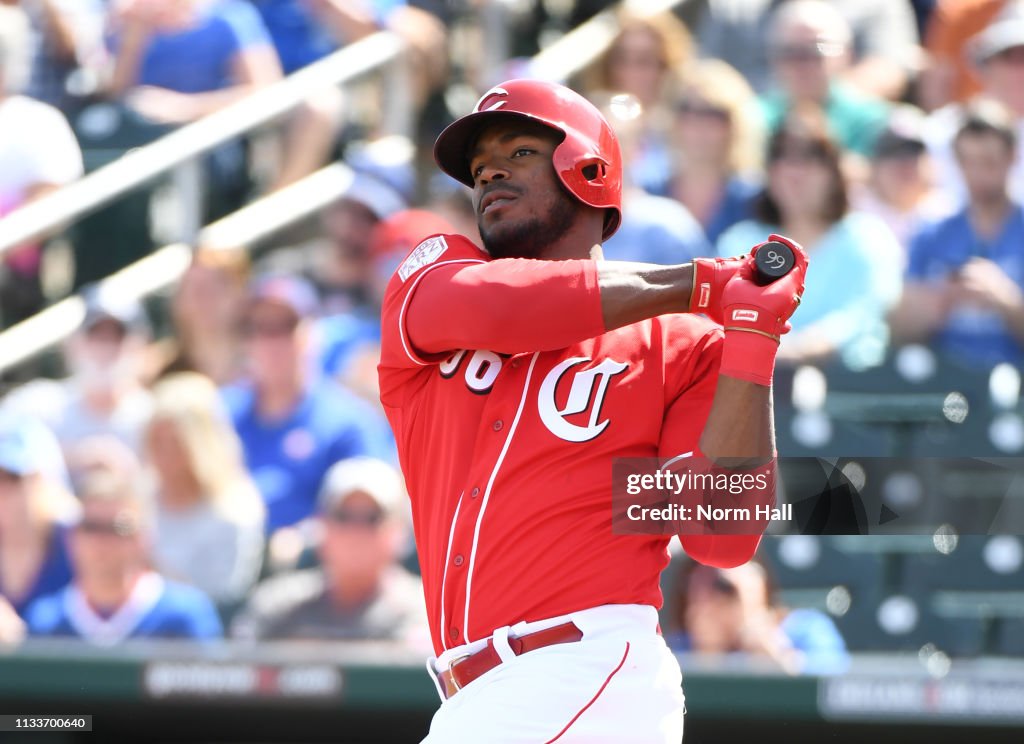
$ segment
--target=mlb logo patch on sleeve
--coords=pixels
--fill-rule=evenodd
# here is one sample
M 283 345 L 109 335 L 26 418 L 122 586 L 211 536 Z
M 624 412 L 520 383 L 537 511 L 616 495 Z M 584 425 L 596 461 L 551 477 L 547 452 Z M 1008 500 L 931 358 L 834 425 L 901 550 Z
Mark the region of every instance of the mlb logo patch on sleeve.
M 423 242 L 412 251 L 398 269 L 398 274 L 403 282 L 419 269 L 437 260 L 449 248 L 443 236 L 437 236 L 428 239 Z

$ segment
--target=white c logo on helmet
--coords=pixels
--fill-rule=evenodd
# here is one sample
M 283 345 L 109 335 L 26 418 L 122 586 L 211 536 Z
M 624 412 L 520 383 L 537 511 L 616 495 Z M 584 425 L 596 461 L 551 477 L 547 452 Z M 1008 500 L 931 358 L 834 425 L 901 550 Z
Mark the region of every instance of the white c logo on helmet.
M 628 369 L 628 363 L 606 359 L 592 368 L 575 373 L 565 405 L 560 410 L 555 399 L 558 383 L 569 368 L 592 361 L 589 357 L 572 357 L 561 362 L 551 369 L 541 384 L 538 401 L 538 408 L 542 423 L 558 438 L 572 442 L 583 442 L 595 439 L 608 425 L 611 420 L 598 421 L 610 378 Z M 589 406 L 590 412 L 588 423 L 584 426 L 569 423 L 565 417 L 585 411 Z
M 481 108 L 487 100 L 492 97 L 509 95 L 506 89 L 499 87 L 495 87 L 490 90 L 481 97 L 474 108 L 475 112 L 484 111 L 491 111 L 496 110 L 505 105 L 506 101 L 499 100 L 490 105 L 485 108 Z

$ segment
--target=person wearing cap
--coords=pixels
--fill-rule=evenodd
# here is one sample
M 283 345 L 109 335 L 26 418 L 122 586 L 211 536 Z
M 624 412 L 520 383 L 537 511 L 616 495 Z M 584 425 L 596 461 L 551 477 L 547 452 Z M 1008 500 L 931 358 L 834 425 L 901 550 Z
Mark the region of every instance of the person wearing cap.
M 162 638 L 202 640 L 220 638 L 224 633 L 214 604 L 198 589 L 166 579 L 150 568 L 150 522 L 134 482 L 120 474 L 99 471 L 86 478 L 77 491 L 83 514 L 72 529 L 69 543 L 74 578 L 65 588 L 37 599 L 25 613 L 29 636 L 79 638 L 95 645 L 109 647 L 131 639 Z
M 251 285 L 241 325 L 248 372 L 246 381 L 223 390 L 234 426 L 242 442 L 246 462 L 267 507 L 267 532 L 294 525 L 312 515 L 323 476 L 334 462 L 353 456 L 372 454 L 388 457 L 391 440 L 381 415 L 365 402 L 318 372 L 311 354 L 311 330 L 318 302 L 311 284 L 300 278 L 284 274 L 267 274 L 256 279 Z
M 354 181 L 345 194 L 320 212 L 320 236 L 311 241 L 272 252 L 260 265 L 261 271 L 301 275 L 316 288 L 324 315 L 333 315 L 352 312 L 369 316 L 375 311 L 368 295 L 370 242 L 373 231 L 378 224 L 406 208 L 406 200 L 398 186 L 399 177 L 385 178 L 383 173 L 356 169 Z
M 400 474 L 387 462 L 360 456 L 335 464 L 327 475 L 318 498 L 317 522 L 320 527 L 319 566 L 269 578 L 255 590 L 245 610 L 232 623 L 232 637 L 254 640 L 273 639 L 366 639 L 399 641 L 423 646 L 427 641 L 427 624 L 420 581 L 400 565 L 399 558 L 406 542 L 405 493 Z
M 933 10 L 928 18 L 922 39 L 927 59 L 918 81 L 917 99 L 926 110 L 933 110 L 952 102 L 965 102 L 980 92 L 982 86 L 967 50 L 969 41 L 987 27 L 1011 0 L 935 0 Z
M 68 529 L 76 514 L 76 504 L 67 489 L 67 475 L 60 446 L 52 432 L 37 419 L 3 414 L 0 418 L 0 599 L 22 616 L 35 599 L 64 587 L 72 578 L 66 543 Z
M 926 225 L 912 238 L 904 297 L 890 320 L 894 331 L 903 341 L 930 341 L 947 357 L 968 365 L 986 368 L 1001 362 L 1024 363 L 1024 205 L 1009 192 L 1010 171 L 1021 146 L 1011 114 L 994 101 L 979 101 L 968 106 L 953 144 L 968 195 L 967 205 L 952 215 Z
M 1008 109 L 1012 116 L 1017 139 L 1024 140 L 1024 0 L 1015 0 L 1007 3 L 991 23 L 980 33 L 970 39 L 966 51 L 976 70 L 981 83 L 981 93 L 976 97 L 993 99 Z M 960 170 L 954 142 L 963 119 L 964 104 L 953 103 L 934 111 L 929 118 L 926 134 L 927 143 L 937 166 L 936 183 L 960 205 L 967 200 L 968 189 Z M 1024 153 L 1018 148 L 1010 174 L 1010 193 L 1017 199 L 1024 199 Z
M 905 251 L 913 233 L 926 221 L 937 218 L 949 211 L 952 205 L 935 186 L 933 164 L 928 154 L 923 134 L 925 114 L 909 104 L 892 109 L 887 125 L 874 145 L 867 182 L 853 192 L 853 203 L 858 210 L 877 216 L 886 223 Z
M 69 339 L 64 349 L 64 357 L 70 376 L 60 381 L 37 379 L 11 392 L 4 400 L 3 410 L 38 416 L 54 431 L 70 459 L 74 459 L 74 448 L 78 442 L 95 435 L 113 435 L 138 453 L 142 432 L 152 408 L 151 396 L 141 383 L 145 363 L 146 345 L 150 337 L 149 324 L 142 306 L 134 299 L 121 295 L 102 285 L 95 285 L 82 290 L 86 313 L 80 327 Z

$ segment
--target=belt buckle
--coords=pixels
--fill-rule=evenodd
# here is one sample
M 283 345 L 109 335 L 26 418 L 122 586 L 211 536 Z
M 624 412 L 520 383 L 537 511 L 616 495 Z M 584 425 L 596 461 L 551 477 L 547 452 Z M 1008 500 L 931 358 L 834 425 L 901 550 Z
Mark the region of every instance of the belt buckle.
M 462 686 L 458 682 L 456 675 L 454 673 L 454 668 L 460 663 L 471 657 L 473 654 L 467 653 L 457 657 L 450 662 L 448 666 L 448 670 L 450 674 L 451 681 L 456 691 L 462 690 Z

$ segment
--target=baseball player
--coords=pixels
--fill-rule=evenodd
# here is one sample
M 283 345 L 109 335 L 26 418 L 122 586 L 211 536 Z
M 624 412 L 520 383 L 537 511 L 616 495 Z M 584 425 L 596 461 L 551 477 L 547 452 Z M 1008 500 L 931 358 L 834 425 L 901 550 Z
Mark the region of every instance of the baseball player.
M 564 86 L 514 79 L 489 90 L 470 113 L 443 130 L 433 150 L 440 169 L 472 189 L 484 251 L 459 234 L 428 237 L 409 253 L 391 280 L 384 301 L 380 377 L 381 399 L 395 434 L 410 498 L 435 656 L 427 665 L 443 702 L 432 722 L 426 744 L 678 743 L 682 736 L 684 707 L 679 666 L 658 629 L 659 575 L 669 560 L 667 536 L 613 535 L 610 516 L 611 460 L 617 457 L 671 458 L 692 453 L 712 460 L 770 461 L 774 454 L 770 388 L 777 345 L 802 291 L 807 259 L 797 244 L 794 270 L 766 287 L 755 283 L 753 258 L 703 260 L 673 267 L 601 260 L 600 243 L 620 225 L 622 162 L 611 126 L 589 102 Z M 679 535 L 685 550 L 698 561 L 721 567 L 743 564 L 754 553 L 761 535 Z

